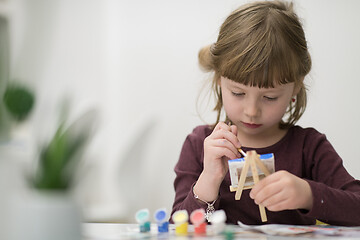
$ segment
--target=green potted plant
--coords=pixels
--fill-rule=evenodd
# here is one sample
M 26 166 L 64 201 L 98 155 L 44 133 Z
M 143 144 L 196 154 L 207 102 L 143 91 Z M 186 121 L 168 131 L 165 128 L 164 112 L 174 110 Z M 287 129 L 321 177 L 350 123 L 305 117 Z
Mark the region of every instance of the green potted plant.
M 37 239 L 68 240 L 81 240 L 81 232 L 82 214 L 81 209 L 72 196 L 72 190 L 76 179 L 78 166 L 82 159 L 83 152 L 91 136 L 94 125 L 95 111 L 90 111 L 69 125 L 64 120 L 59 124 L 51 138 L 40 146 L 39 152 L 35 166 L 28 177 L 29 189 L 28 193 L 20 200 L 15 203 L 15 211 L 13 215 L 18 229 L 20 227 L 23 231 L 15 231 L 11 232 L 11 239 L 17 240 L 24 239 L 33 240 Z
M 33 187 L 40 190 L 47 190 L 68 191 L 71 187 L 74 181 L 76 172 L 75 170 L 81 158 L 81 154 L 90 136 L 90 132 L 89 129 L 79 128 L 81 124 L 85 124 L 80 120 L 79 120 L 66 128 L 65 123 L 61 123 L 50 141 L 41 147 L 35 174 L 31 180 L 30 180 Z

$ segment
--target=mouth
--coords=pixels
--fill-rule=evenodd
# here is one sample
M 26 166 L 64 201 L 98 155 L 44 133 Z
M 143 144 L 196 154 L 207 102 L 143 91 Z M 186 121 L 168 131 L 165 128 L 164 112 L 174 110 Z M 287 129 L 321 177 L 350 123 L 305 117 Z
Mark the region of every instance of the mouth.
M 258 128 L 262 126 L 262 124 L 247 123 L 243 122 L 242 123 L 243 125 L 248 128 L 254 129 Z

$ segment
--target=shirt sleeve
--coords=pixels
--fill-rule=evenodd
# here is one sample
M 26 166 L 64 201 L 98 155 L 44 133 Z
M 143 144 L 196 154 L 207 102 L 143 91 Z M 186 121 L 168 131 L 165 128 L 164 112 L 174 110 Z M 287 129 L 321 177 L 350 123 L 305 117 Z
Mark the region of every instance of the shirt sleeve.
M 307 181 L 311 188 L 313 196 L 313 208 L 305 214 L 319 220 L 333 225 L 356 226 L 360 226 L 360 181 L 353 178 L 346 170 L 342 160 L 333 147 L 323 134 L 313 134 L 306 147 L 311 150 L 304 156 L 311 159 L 311 164 L 309 172 L 311 176 Z
M 194 196 L 192 189 L 203 169 L 203 141 L 205 137 L 200 135 L 197 128 L 191 134 L 187 136 L 182 148 L 179 160 L 174 169 L 176 176 L 174 183 L 175 193 L 175 199 L 173 205 L 171 216 L 175 211 L 182 210 L 187 210 L 188 214 L 197 209 L 202 208 L 206 210 L 207 204 L 198 200 Z M 214 205 L 215 209 L 217 209 L 219 204 L 219 198 Z M 172 222 L 171 218 L 169 222 Z

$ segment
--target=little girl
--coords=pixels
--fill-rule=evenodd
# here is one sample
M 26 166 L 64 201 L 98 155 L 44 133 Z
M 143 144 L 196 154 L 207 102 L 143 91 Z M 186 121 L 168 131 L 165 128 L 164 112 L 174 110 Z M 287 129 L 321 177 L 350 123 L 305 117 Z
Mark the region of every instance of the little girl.
M 360 225 L 360 181 L 354 179 L 345 169 L 339 156 L 324 135 L 312 128 L 304 128 L 295 125 L 305 110 L 307 100 L 304 79 L 311 69 L 311 60 L 302 26 L 291 5 L 287 3 L 266 1 L 247 4 L 232 12 L 222 25 L 216 43 L 202 49 L 199 54 L 199 62 L 204 69 L 213 72 L 213 90 L 217 99 L 215 109 L 218 115 L 216 123 L 212 126 L 205 125 L 196 127 L 186 139 L 178 162 L 175 167 L 176 177 L 174 184 L 176 194 L 172 212 L 185 208 L 189 214 L 195 209 L 202 208 L 209 212 L 222 208 L 226 212 L 228 223 L 235 224 L 239 221 L 246 224 L 262 224 L 257 203 L 266 207 L 268 223 L 299 224 L 315 224 L 316 220 L 335 225 Z M 228 160 L 242 157 L 237 150 L 241 147 L 243 151 L 256 150 L 258 154 L 275 153 L 275 172 L 262 180 L 250 190 L 244 190 L 240 200 L 235 200 L 235 193 L 228 190 L 231 184 L 228 169 Z M 221 110 L 225 111 L 226 117 L 225 121 L 220 121 Z

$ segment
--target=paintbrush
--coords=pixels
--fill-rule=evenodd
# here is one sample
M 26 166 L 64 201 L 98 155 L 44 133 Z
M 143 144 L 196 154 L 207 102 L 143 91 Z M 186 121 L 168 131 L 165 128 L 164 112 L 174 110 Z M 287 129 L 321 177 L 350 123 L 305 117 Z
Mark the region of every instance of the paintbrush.
M 238 151 L 245 157 L 248 155 L 240 148 L 238 148 Z

